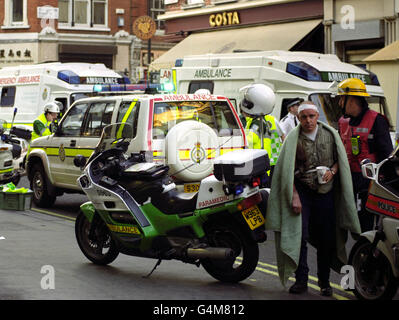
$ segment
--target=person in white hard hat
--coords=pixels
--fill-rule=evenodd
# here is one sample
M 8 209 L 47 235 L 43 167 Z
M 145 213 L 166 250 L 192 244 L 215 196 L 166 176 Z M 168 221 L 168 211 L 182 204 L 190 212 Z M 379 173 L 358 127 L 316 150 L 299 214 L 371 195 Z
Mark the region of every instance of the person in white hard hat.
M 44 109 L 44 113 L 42 114 L 34 120 L 33 124 L 32 141 L 40 137 L 50 135 L 53 133 L 50 130 L 50 124 L 56 120 L 58 115 L 60 112 L 60 107 L 58 102 L 54 101 L 55 102 L 50 102 L 45 105 Z
M 253 149 L 263 149 L 267 151 L 270 161 L 271 168 L 269 174 L 270 178 L 272 178 L 274 167 L 277 161 L 284 136 L 277 119 L 270 114 L 273 111 L 275 103 L 275 94 L 271 88 L 263 84 L 252 84 L 240 89 L 240 90 L 244 91 L 244 97 L 239 105 L 243 116 L 241 120 L 245 129 L 249 147 Z M 263 134 L 261 129 L 263 126 Z M 262 119 L 263 123 L 259 120 Z

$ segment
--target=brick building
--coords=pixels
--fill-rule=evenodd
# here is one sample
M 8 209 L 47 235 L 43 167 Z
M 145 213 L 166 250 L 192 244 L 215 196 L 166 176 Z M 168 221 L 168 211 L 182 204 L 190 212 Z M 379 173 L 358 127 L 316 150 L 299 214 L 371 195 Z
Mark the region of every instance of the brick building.
M 148 47 L 147 42 L 139 39 L 133 34 L 132 26 L 135 19 L 148 13 L 147 4 L 156 4 L 155 0 L 57 0 L 0 0 L 0 67 L 13 65 L 39 63 L 49 61 L 103 63 L 114 70 L 128 74 L 133 81 L 137 81 L 143 76 L 146 65 L 144 59 Z M 171 48 L 170 44 L 165 46 L 158 35 L 163 32 L 157 29 L 157 34 L 151 41 L 152 57 Z M 157 13 L 156 9 L 150 12 Z

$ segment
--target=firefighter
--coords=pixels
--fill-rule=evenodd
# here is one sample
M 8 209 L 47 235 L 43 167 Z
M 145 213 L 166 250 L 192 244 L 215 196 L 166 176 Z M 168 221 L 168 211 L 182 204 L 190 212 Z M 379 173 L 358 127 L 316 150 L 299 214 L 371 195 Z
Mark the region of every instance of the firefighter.
M 392 153 L 393 147 L 389 130 L 389 122 L 384 116 L 377 112 L 370 109 L 366 98 L 370 96 L 367 92 L 365 84 L 360 79 L 354 78 L 350 78 L 340 82 L 338 86 L 339 104 L 343 111 L 343 115 L 339 120 L 339 132 L 342 140 L 345 147 L 351 171 L 354 193 L 358 206 L 358 213 L 362 232 L 368 231 L 374 229 L 374 215 L 365 210 L 369 180 L 363 177 L 361 170 L 361 161 L 368 158 L 373 162 L 377 163 L 388 157 Z

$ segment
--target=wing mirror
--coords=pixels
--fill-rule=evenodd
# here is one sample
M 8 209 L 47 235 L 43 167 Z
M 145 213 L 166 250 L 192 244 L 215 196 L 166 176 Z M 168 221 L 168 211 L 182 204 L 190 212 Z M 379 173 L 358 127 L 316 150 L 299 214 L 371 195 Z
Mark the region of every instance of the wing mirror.
M 374 163 L 372 163 L 370 159 L 365 159 L 360 162 L 361 167 L 362 171 L 362 175 L 366 178 L 373 180 L 375 180 L 376 173 L 376 169 L 377 165 Z
M 76 155 L 74 159 L 74 165 L 77 167 L 83 168 L 86 164 L 86 158 L 82 155 Z

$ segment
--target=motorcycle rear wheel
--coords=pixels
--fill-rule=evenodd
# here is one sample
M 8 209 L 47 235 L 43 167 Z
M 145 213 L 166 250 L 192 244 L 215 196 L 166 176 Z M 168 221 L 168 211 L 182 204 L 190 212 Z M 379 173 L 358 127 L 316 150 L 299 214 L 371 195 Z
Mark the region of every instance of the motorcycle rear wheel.
M 373 248 L 372 243 L 365 238 L 361 238 L 353 247 L 350 253 L 349 264 L 352 265 L 355 271 L 355 284 L 354 293 L 359 300 L 389 300 L 393 298 L 397 291 L 397 281 L 393 274 L 390 263 L 386 256 L 379 250 Z
M 86 257 L 95 264 L 100 265 L 106 265 L 114 261 L 118 257 L 119 252 L 115 243 L 111 236 L 110 232 L 103 220 L 99 219 L 95 222 L 94 229 L 91 231 L 92 225 L 84 214 L 81 211 L 75 221 L 75 233 L 78 244 L 81 250 Z
M 257 243 L 255 242 L 236 224 L 224 221 L 212 223 L 212 226 L 206 231 L 209 245 L 212 247 L 218 247 L 231 248 L 234 252 L 234 256 L 225 260 L 213 259 L 204 259 L 200 261 L 205 270 L 213 277 L 218 280 L 223 282 L 236 283 L 245 279 L 251 275 L 256 268 L 259 257 L 259 248 Z

